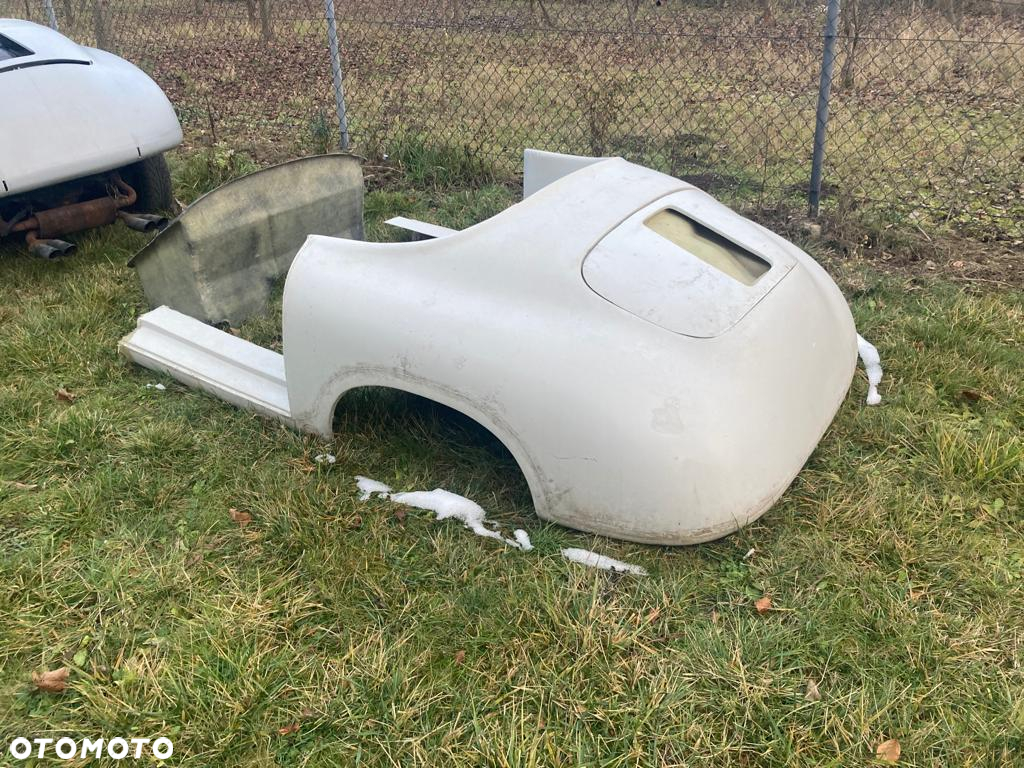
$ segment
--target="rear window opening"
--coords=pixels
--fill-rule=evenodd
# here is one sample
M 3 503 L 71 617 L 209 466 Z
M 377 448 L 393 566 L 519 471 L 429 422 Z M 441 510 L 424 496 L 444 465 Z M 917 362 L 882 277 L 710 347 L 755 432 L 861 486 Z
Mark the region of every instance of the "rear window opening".
M 33 51 L 30 50 L 4 35 L 0 34 L 0 61 L 11 59 L 19 58 L 32 55 Z
M 718 234 L 705 226 L 674 209 L 665 209 L 653 215 L 644 222 L 648 228 L 706 263 L 747 286 L 751 286 L 772 267 L 770 263 Z

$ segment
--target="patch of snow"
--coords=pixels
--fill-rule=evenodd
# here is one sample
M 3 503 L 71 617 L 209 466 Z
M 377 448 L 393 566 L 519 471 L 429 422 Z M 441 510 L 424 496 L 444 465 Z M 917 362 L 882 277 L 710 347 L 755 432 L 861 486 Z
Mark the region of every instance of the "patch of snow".
M 882 400 L 877 388 L 882 378 L 883 373 L 877 348 L 858 334 L 857 340 L 858 346 L 858 353 L 863 363 L 868 378 L 869 386 L 866 401 L 866 405 L 878 405 Z
M 387 498 L 391 494 L 392 488 L 384 483 L 362 476 L 356 476 L 357 487 L 361 491 L 360 500 L 365 501 L 369 499 L 375 494 L 379 494 Z
M 485 527 L 486 513 L 478 504 L 464 497 L 442 489 L 436 489 L 432 491 L 419 491 L 391 494 L 389 498 L 394 502 L 434 512 L 437 520 L 443 520 L 451 518 L 459 520 L 469 529 L 477 535 L 503 541 L 507 541 L 499 532 Z
M 396 503 L 434 512 L 436 520 L 457 519 L 467 528 L 477 535 L 501 541 L 510 546 L 527 551 L 534 549 L 528 534 L 524 529 L 516 529 L 513 533 L 514 539 L 505 538 L 498 530 L 490 528 L 484 509 L 468 498 L 440 489 L 429 491 L 419 491 L 394 493 L 390 486 L 363 476 L 356 476 L 357 486 L 361 492 L 360 501 L 367 501 L 373 494 L 378 494 Z
M 151 384 L 153 383 L 147 383 L 146 388 L 150 389 L 154 389 L 160 391 L 166 390 L 166 386 L 161 383 Z
M 528 533 L 522 529 L 516 529 L 513 534 L 515 540 L 523 551 L 532 551 L 533 546 Z
M 561 550 L 563 557 L 571 561 L 590 567 L 619 572 L 626 572 L 644 576 L 648 575 L 646 570 L 640 566 L 627 563 L 587 550 L 579 548 L 566 548 Z
M 313 458 L 315 462 L 322 464 L 330 464 L 332 465 L 336 463 L 336 456 L 332 454 L 327 453 L 323 454 L 319 454 Z

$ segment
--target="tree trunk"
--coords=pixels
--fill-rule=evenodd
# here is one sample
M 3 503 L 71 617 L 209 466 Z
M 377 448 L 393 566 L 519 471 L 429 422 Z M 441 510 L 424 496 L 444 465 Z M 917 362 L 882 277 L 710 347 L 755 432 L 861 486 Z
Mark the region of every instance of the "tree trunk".
M 271 12 L 271 0 L 259 0 L 259 6 L 261 33 L 263 39 L 269 41 L 273 36 Z
M 840 72 L 840 87 L 844 90 L 851 90 L 855 89 L 856 73 L 856 57 L 861 28 L 859 21 L 859 0 L 847 0 L 842 13 L 842 35 L 847 39 L 849 47 Z
M 107 0 L 95 0 L 94 6 L 93 19 L 94 35 L 96 43 L 96 47 L 105 50 L 110 50 L 110 43 L 108 37 L 108 29 L 106 8 Z

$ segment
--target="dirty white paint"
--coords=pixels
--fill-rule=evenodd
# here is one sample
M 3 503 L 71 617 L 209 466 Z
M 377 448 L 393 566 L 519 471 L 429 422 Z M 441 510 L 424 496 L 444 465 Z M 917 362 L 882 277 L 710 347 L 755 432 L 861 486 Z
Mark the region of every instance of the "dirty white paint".
M 866 405 L 878 405 L 882 400 L 877 388 L 882 378 L 883 373 L 877 348 L 858 334 L 857 338 L 858 348 L 858 353 L 863 363 L 868 380 L 869 386 L 866 401 Z
M 357 487 L 361 491 L 360 500 L 365 501 L 369 499 L 375 494 L 381 495 L 387 498 L 393 489 L 390 486 L 375 480 L 362 476 L 356 476 Z
M 627 563 L 587 550 L 579 548 L 566 548 L 561 550 L 563 557 L 569 560 L 589 567 L 618 572 L 625 572 L 643 576 L 647 575 L 647 571 L 640 566 Z

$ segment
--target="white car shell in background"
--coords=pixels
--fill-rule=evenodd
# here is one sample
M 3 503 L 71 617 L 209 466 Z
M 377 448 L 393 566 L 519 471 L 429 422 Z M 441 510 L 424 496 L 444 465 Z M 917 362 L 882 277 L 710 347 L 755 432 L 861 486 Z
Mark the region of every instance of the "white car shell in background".
M 144 71 L 111 53 L 79 45 L 55 31 L 28 21 L 0 18 L 0 198 L 10 197 L 87 175 L 109 171 L 161 153 L 177 146 L 183 140 L 180 125 L 168 98 Z

